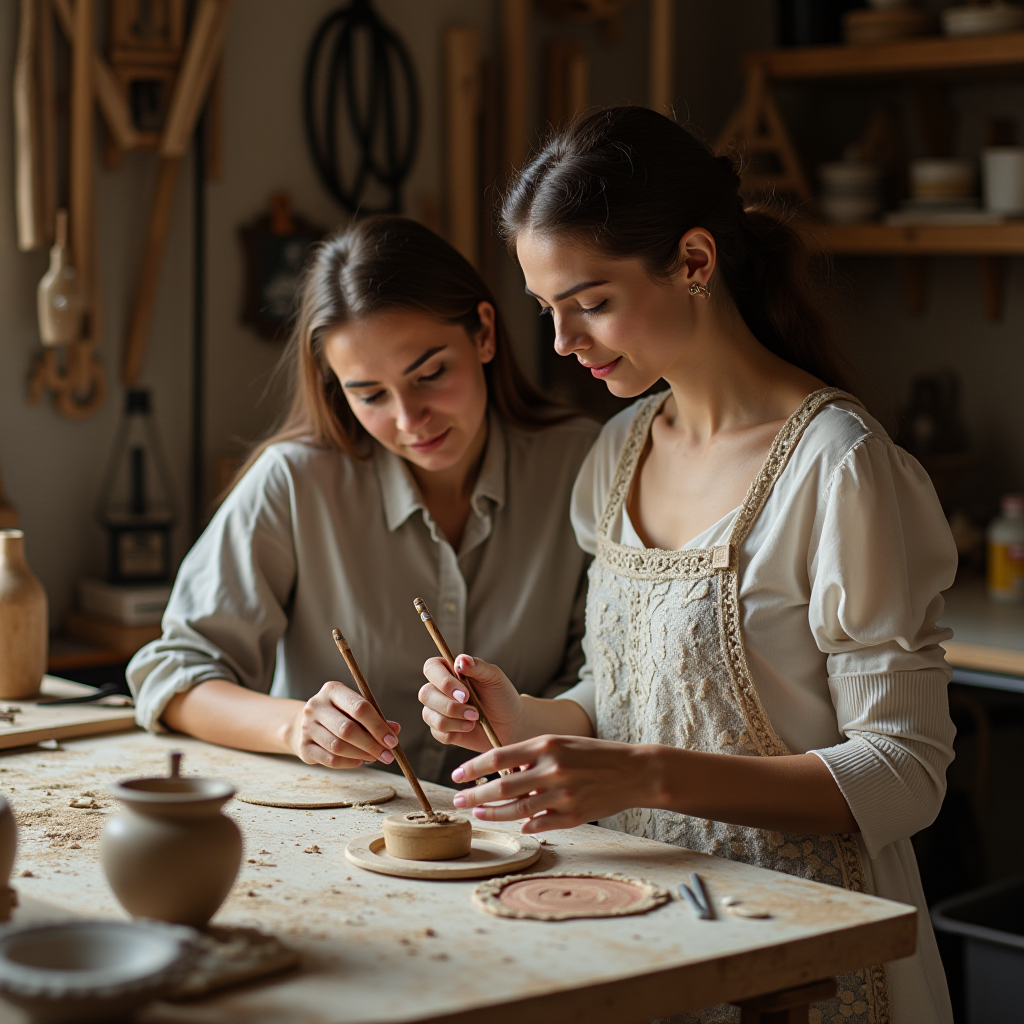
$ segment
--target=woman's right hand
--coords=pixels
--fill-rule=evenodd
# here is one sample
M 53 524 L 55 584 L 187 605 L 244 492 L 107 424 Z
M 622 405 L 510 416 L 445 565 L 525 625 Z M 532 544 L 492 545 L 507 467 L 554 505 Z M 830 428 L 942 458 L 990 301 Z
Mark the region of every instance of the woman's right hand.
M 442 743 L 462 746 L 475 751 L 489 751 L 491 745 L 482 729 L 478 727 L 478 712 L 469 703 L 465 686 L 458 677 L 449 670 L 445 661 L 435 657 L 424 663 L 424 674 L 428 681 L 417 694 L 424 707 L 422 716 L 435 739 Z M 522 698 L 500 667 L 461 653 L 455 660 L 456 671 L 471 682 L 488 720 L 503 744 L 512 742 L 523 714 Z
M 293 724 L 289 744 L 296 755 L 307 764 L 320 764 L 339 769 L 360 767 L 364 762 L 376 760 L 389 765 L 395 760 L 392 750 L 398 743 L 399 723 L 384 720 L 367 700 L 339 681 L 328 681 L 315 696 L 304 703 Z

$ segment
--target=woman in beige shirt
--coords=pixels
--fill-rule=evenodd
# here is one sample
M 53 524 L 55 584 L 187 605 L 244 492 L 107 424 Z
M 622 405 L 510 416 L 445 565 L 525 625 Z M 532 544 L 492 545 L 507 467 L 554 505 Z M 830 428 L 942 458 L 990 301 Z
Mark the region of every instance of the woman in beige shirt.
M 403 746 L 421 776 L 438 777 L 444 749 L 430 741 L 416 698 L 431 643 L 413 609 L 413 598 L 423 596 L 453 648 L 476 650 L 514 670 L 521 687 L 533 694 L 574 681 L 581 662 L 586 556 L 575 543 L 567 509 L 574 478 L 599 428 L 591 421 L 552 409 L 517 370 L 496 303 L 478 274 L 451 246 L 419 224 L 399 217 L 366 219 L 321 245 L 309 268 L 290 356 L 295 396 L 284 424 L 256 453 L 179 570 L 163 622 L 163 636 L 138 652 L 126 670 L 141 726 L 173 729 L 238 749 L 297 754 L 304 761 L 345 769 L 375 759 L 390 765 L 401 722 Z M 391 723 L 384 721 L 340 678 L 348 676 L 330 636 L 333 626 L 342 628 Z

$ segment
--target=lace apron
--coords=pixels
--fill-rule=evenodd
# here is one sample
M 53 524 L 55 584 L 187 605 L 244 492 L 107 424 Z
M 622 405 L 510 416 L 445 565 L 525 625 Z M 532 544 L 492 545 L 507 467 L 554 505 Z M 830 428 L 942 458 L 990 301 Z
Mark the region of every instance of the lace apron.
M 591 568 L 586 621 L 595 681 L 598 737 L 635 744 L 654 743 L 701 751 L 748 756 L 777 756 L 791 753 L 775 731 L 761 703 L 748 668 L 740 625 L 738 553 L 810 420 L 829 402 L 856 398 L 835 389 L 822 389 L 808 396 L 780 430 L 737 515 L 726 544 L 712 548 L 671 551 L 630 547 L 610 541 L 609 532 L 626 499 L 652 423 L 668 393 L 652 396 L 634 418 L 598 528 L 597 553 Z M 608 828 L 862 892 L 867 890 L 858 844 L 853 835 L 795 835 L 731 825 L 657 809 L 633 808 L 601 822 Z M 838 998 L 813 1007 L 810 1020 L 822 1024 L 888 1024 L 891 1017 L 887 971 L 882 964 L 839 977 Z M 672 1020 L 711 1022 L 739 1021 L 738 1010 L 724 1005 Z

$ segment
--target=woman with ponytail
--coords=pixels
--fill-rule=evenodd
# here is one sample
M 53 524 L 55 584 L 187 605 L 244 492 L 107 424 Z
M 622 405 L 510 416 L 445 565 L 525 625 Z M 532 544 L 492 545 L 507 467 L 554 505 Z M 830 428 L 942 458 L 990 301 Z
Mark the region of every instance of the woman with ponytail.
M 867 966 L 840 978 L 838 998 L 815 1008 L 816 1021 L 927 1024 L 951 1022 L 950 1005 L 909 836 L 932 822 L 943 799 L 953 736 L 945 690 L 950 676 L 940 644 L 950 634 L 936 625 L 957 566 L 955 549 L 929 478 L 855 398 L 833 345 L 801 241 L 791 226 L 768 210 L 744 208 L 734 167 L 673 121 L 645 108 L 621 107 L 591 113 L 552 138 L 512 184 L 502 208 L 502 224 L 541 313 L 554 319 L 555 347 L 621 397 L 638 396 L 662 379 L 669 387 L 637 402 L 607 424 L 578 475 L 571 516 L 580 547 L 593 554 L 580 682 L 556 701 L 518 693 L 514 677 L 487 661 L 461 654 L 456 667 L 472 679 L 505 746 L 473 758 L 452 774 L 461 783 L 515 765 L 528 768 L 460 793 L 455 801 L 486 821 L 525 819 L 524 833 L 564 828 L 594 819 L 633 834 L 913 904 L 918 907 L 918 953 L 902 961 Z M 461 685 L 437 658 L 426 663 L 423 717 L 439 740 L 486 751 L 478 726 L 464 718 Z M 722 1006 L 685 1020 L 734 1020 Z

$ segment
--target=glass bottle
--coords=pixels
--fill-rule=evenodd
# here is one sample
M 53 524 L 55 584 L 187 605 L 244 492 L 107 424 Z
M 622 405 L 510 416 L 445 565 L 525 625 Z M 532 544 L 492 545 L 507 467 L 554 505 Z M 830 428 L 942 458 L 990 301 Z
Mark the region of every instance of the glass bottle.
M 1001 515 L 992 520 L 987 530 L 988 550 L 987 580 L 989 598 L 994 602 L 1006 604 L 1024 604 L 1024 494 L 1008 494 L 1001 499 Z

